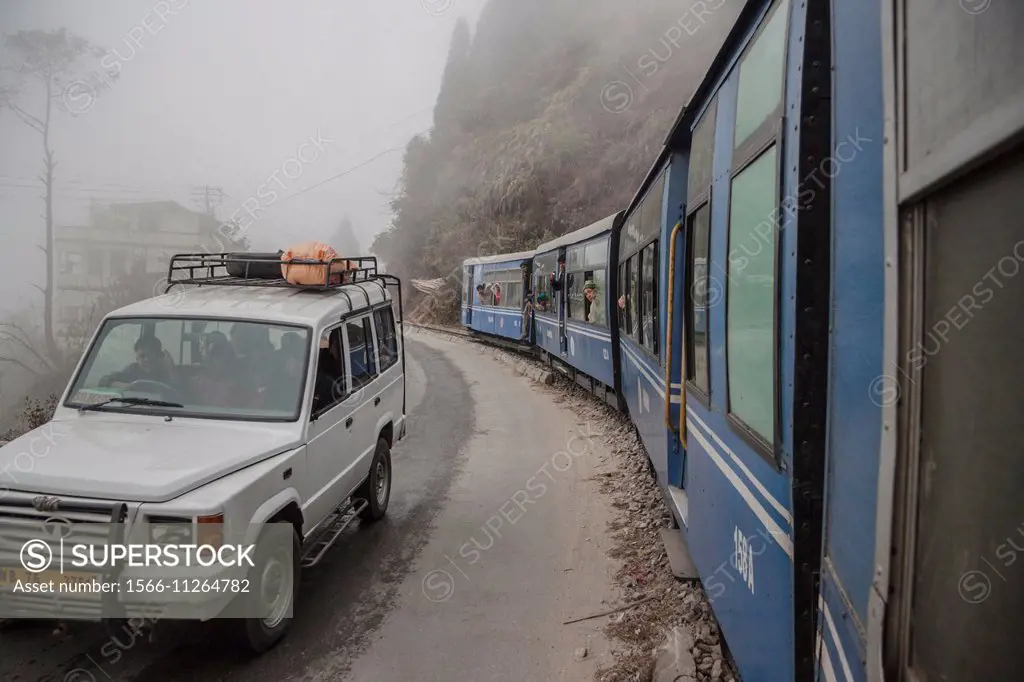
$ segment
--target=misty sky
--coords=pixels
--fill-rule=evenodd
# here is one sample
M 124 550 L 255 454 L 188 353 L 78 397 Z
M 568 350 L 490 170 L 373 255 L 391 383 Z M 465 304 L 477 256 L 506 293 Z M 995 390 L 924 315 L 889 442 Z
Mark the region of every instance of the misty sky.
M 387 202 L 400 175 L 402 151 L 391 152 L 349 174 L 296 197 L 291 195 L 354 167 L 391 148 L 402 148 L 414 134 L 429 129 L 452 32 L 459 15 L 475 23 L 485 0 L 289 0 L 218 0 L 212 3 L 195 0 L 0 0 L 0 32 L 66 27 L 109 52 L 82 60 L 96 75 L 86 77 L 99 96 L 93 102 L 84 87 L 72 92 L 67 104 L 81 113 L 62 111 L 55 117 L 53 143 L 58 161 L 55 221 L 58 225 L 85 224 L 91 195 L 106 202 L 171 199 L 193 209 L 192 185 L 220 186 L 228 195 L 217 215 L 223 219 L 270 181 L 278 196 L 248 231 L 255 248 L 277 248 L 297 239 L 329 237 L 343 214 L 349 214 L 365 249 L 390 220 Z M 11 282 L 35 276 L 40 283 L 45 260 L 35 245 L 43 243 L 42 201 L 34 179 L 43 169 L 40 138 L 10 112 L 0 110 L 0 245 L 5 256 L 5 284 L 0 289 L 0 313 L 37 304 L 35 290 Z M 301 152 L 310 163 L 288 166 L 286 178 L 281 165 L 319 133 L 323 152 L 309 145 Z M 117 81 L 103 82 L 101 63 L 120 71 Z M 26 99 L 23 104 L 36 110 L 40 103 Z M 269 179 L 275 173 L 286 189 Z

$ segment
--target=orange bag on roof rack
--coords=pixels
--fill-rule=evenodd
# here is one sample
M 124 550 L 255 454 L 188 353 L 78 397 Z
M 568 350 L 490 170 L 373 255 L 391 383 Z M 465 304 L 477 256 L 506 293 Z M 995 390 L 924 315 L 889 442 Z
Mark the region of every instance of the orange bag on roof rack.
M 306 242 L 287 249 L 281 255 L 281 269 L 282 277 L 293 285 L 311 286 L 342 283 L 345 272 L 354 269 L 348 261 L 340 260 L 336 250 L 322 242 Z M 292 263 L 292 261 L 317 261 L 322 264 Z M 330 268 L 330 279 L 328 280 L 327 272 Z

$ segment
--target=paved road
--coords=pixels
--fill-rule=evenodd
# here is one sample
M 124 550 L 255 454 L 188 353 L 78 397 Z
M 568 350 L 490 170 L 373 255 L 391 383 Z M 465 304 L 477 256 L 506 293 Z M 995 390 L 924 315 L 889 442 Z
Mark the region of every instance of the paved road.
M 115 643 L 99 627 L 73 623 L 67 635 L 54 636 L 51 624 L 20 624 L 0 630 L 0 679 L 13 682 L 206 681 L 280 682 L 286 680 L 586 680 L 607 655 L 598 620 L 563 627 L 562 621 L 602 611 L 613 600 L 604 533 L 605 507 L 589 476 L 606 453 L 598 441 L 585 439 L 586 431 L 599 432 L 600 424 L 578 425 L 573 414 L 555 404 L 550 393 L 516 375 L 489 350 L 422 332 L 409 341 L 409 436 L 393 452 L 395 480 L 388 516 L 376 525 L 350 528 L 321 565 L 304 574 L 293 630 L 280 646 L 257 660 L 245 659 L 225 646 L 224 624 L 160 624 L 154 642 L 125 635 Z M 583 662 L 573 660 L 573 652 L 586 645 L 591 653 Z

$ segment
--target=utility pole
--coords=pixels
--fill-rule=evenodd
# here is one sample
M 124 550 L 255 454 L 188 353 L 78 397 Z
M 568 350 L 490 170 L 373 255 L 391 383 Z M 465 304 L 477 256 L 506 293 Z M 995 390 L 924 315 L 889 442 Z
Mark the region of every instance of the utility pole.
M 216 209 L 223 202 L 224 194 L 222 187 L 212 187 L 208 185 L 201 186 L 196 186 L 192 188 L 192 197 L 198 206 L 203 209 L 206 214 L 216 218 Z

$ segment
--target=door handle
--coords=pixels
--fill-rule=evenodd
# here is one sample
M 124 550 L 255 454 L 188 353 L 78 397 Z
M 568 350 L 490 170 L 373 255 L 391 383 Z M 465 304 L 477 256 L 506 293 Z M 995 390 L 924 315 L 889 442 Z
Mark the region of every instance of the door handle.
M 374 405 L 377 406 L 379 405 L 381 400 L 379 396 L 376 396 L 374 400 Z
M 345 424 L 346 428 L 352 427 L 351 426 L 353 422 L 353 417 L 349 417 L 348 419 L 347 417 Z

